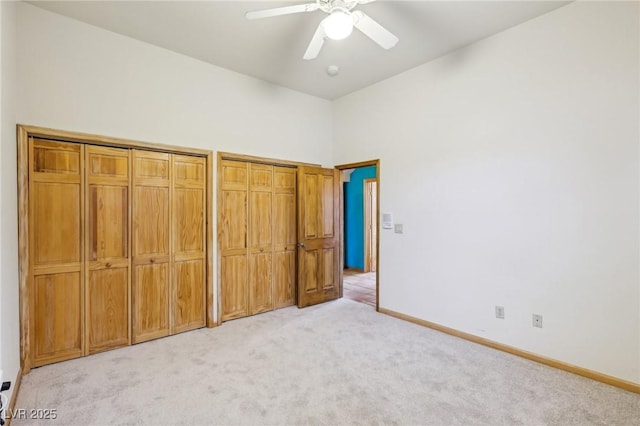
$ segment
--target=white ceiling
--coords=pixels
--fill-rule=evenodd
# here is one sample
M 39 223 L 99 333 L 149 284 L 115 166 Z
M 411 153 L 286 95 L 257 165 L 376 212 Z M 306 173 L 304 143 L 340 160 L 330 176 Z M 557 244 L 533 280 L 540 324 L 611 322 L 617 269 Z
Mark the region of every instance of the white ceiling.
M 386 51 L 356 30 L 348 39 L 340 41 L 327 40 L 318 58 L 309 62 L 301 59 L 317 26 L 326 14 L 320 11 L 282 16 L 250 21 L 244 18 L 244 12 L 312 1 L 237 1 L 30 1 L 37 6 L 124 35 L 150 43 L 219 66 L 326 99 L 334 99 L 424 63 L 456 49 L 563 6 L 569 2 L 550 1 L 378 1 L 357 7 L 399 37 L 400 41 L 393 49 Z M 339 65 L 340 74 L 331 78 L 326 72 L 328 65 Z

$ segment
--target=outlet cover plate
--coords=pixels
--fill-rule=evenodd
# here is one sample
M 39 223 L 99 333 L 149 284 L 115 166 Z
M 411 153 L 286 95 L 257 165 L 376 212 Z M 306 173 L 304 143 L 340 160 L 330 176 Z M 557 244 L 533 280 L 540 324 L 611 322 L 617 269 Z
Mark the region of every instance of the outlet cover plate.
M 502 306 L 495 306 L 495 314 L 496 318 L 500 319 L 504 319 L 505 317 L 504 307 Z

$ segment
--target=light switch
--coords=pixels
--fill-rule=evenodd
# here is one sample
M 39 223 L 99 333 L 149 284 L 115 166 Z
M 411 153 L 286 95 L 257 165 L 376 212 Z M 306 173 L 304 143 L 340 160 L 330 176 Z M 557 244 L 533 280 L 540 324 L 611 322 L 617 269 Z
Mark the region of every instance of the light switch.
M 403 232 L 403 225 L 401 224 L 395 224 L 394 228 L 394 232 L 397 234 L 402 234 Z
M 392 229 L 393 223 L 393 217 L 392 213 L 383 213 L 382 216 L 382 228 L 385 229 Z

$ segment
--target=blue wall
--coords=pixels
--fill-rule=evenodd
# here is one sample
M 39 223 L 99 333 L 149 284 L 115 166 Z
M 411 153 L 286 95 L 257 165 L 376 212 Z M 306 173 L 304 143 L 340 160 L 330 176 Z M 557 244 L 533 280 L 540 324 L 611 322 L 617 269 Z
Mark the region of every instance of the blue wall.
M 344 224 L 345 246 L 345 268 L 349 268 L 364 269 L 364 196 L 363 192 L 364 184 L 364 179 L 376 178 L 376 166 L 368 166 L 355 169 L 350 178 L 350 182 L 344 183 L 344 206 L 345 210 L 344 214 L 345 220 Z

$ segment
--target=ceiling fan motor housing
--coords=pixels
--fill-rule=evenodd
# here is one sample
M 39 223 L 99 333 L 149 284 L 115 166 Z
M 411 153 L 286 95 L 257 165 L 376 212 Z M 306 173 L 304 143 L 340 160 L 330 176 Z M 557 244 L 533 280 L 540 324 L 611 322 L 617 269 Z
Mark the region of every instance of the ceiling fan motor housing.
M 359 4 L 358 0 L 316 0 L 318 4 L 320 9 L 326 13 L 331 13 L 335 10 L 342 10 L 348 13 L 350 11 Z

